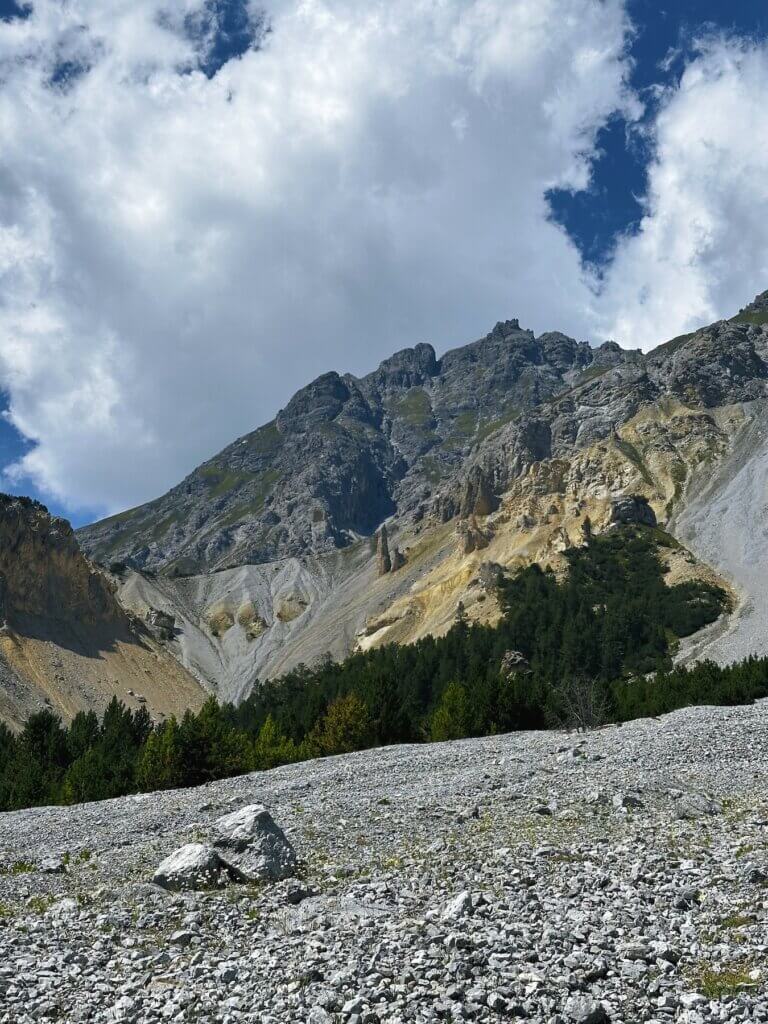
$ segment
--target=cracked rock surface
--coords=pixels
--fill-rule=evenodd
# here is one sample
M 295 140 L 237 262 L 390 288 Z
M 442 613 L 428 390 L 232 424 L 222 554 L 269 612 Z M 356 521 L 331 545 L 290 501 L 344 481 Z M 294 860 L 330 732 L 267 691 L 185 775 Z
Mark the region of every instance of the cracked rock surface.
M 394 747 L 301 764 L 202 787 L 66 808 L 42 808 L 0 815 L 0 1022 L 309 1022 L 529 1021 L 550 1024 L 768 1021 L 768 801 L 764 785 L 768 735 L 768 703 L 742 708 L 698 708 L 589 734 L 525 733 L 427 746 Z M 266 805 L 300 858 L 294 878 L 194 892 L 169 892 L 150 882 L 160 862 L 187 843 L 209 846 L 217 841 L 217 820 L 254 803 Z

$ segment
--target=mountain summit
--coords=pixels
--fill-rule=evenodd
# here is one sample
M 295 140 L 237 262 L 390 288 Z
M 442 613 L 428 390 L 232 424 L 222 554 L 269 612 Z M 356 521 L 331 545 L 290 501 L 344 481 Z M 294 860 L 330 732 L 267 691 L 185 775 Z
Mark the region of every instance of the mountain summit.
M 556 332 L 535 337 L 512 320 L 497 324 L 486 337 L 437 359 L 433 348 L 425 343 L 396 353 L 365 378 L 328 372 L 298 392 L 271 422 L 235 442 L 193 472 L 161 499 L 81 530 L 80 537 L 85 549 L 100 561 L 121 560 L 134 567 L 185 575 L 343 548 L 370 534 L 390 515 L 426 511 L 444 484 L 459 473 L 470 453 L 504 425 L 517 420 L 586 380 L 616 365 L 635 365 L 640 357 L 609 343 L 596 350 Z

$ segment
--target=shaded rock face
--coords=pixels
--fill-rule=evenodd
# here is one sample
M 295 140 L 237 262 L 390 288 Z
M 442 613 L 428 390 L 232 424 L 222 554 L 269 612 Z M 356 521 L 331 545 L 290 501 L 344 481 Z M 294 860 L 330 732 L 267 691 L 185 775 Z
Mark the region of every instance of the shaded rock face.
M 611 523 L 616 524 L 639 524 L 653 527 L 657 525 L 656 515 L 650 505 L 647 498 L 637 495 L 629 495 L 614 500 L 611 505 Z
M 273 421 L 229 445 L 164 496 L 140 508 L 84 529 L 79 535 L 86 551 L 98 560 L 181 575 L 335 551 L 372 535 L 394 514 L 402 522 L 490 516 L 498 510 L 501 496 L 535 467 L 569 458 L 595 445 L 608 444 L 643 408 L 668 399 L 693 408 L 706 409 L 763 398 L 768 384 L 768 300 L 764 293 L 735 317 L 666 343 L 648 355 L 624 350 L 613 341 L 594 348 L 554 331 L 536 337 L 513 320 L 500 321 L 486 337 L 439 357 L 428 343 L 399 351 L 364 378 L 327 372 L 297 393 Z M 379 551 L 379 571 L 392 571 L 393 553 Z
M 39 618 L 55 621 L 67 620 L 88 623 L 120 620 L 124 618 L 107 579 L 92 567 L 82 554 L 73 530 L 67 521 L 50 515 L 44 506 L 33 500 L 0 494 L 0 618 L 11 625 L 21 616 Z
M 175 618 L 173 615 L 158 609 L 152 608 L 148 611 L 146 618 L 147 625 L 157 638 L 168 641 L 174 639 L 175 625 Z

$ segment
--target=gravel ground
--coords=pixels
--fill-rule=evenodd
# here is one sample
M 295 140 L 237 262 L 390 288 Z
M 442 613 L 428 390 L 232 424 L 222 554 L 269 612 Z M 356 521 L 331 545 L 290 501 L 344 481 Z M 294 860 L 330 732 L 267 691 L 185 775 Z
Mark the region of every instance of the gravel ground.
M 327 1022 L 484 1021 L 525 1020 L 549 1024 L 768 1021 L 768 806 L 764 786 L 768 733 L 768 703 L 748 708 L 687 710 L 590 734 L 530 733 L 419 747 L 395 747 L 297 765 L 204 787 L 66 808 L 48 808 L 0 815 L 0 1018 L 2 1024 L 54 1021 Z M 159 861 L 182 844 L 207 840 L 221 815 L 253 802 L 266 802 L 301 858 L 297 878 L 275 883 L 230 886 L 218 891 L 171 894 L 149 883 Z

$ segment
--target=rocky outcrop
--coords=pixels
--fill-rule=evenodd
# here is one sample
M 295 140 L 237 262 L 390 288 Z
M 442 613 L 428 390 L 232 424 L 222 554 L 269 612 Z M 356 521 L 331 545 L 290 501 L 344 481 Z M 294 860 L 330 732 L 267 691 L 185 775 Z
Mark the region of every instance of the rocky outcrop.
M 29 499 L 0 494 L 0 720 L 18 728 L 33 712 L 49 707 L 67 720 L 81 710 L 101 711 L 115 695 L 135 708 L 143 701 L 154 715 L 177 713 L 202 705 L 205 693 L 201 685 L 154 639 L 171 639 L 172 616 L 157 611 L 152 626 L 127 613 L 116 597 L 115 584 L 84 557 L 69 522 L 50 515 L 44 506 Z M 136 692 L 147 694 L 140 701 Z
M 150 608 L 147 613 L 146 618 L 146 622 L 149 628 L 158 639 L 166 641 L 173 640 L 175 635 L 175 616 L 164 611 L 154 608 Z
M 487 548 L 494 533 L 490 530 L 481 528 L 473 514 L 467 521 L 461 520 L 457 528 L 462 554 L 466 555 Z
M 510 679 L 519 674 L 526 673 L 531 669 L 528 661 L 521 652 L 512 650 L 507 650 L 503 656 L 500 668 L 500 674 L 503 678 Z
M 65 619 L 91 623 L 124 619 L 124 615 L 105 576 L 93 568 L 83 556 L 73 530 L 66 520 L 51 516 L 43 505 L 30 499 L 0 494 L 0 594 L 2 598 L 2 619 L 12 625 L 22 617 L 37 617 L 50 621 Z
M 376 554 L 377 570 L 379 576 L 385 575 L 391 571 L 392 567 L 391 557 L 389 551 L 387 525 L 383 524 L 378 532 Z
M 376 562 L 378 575 L 383 576 L 389 573 L 399 571 L 406 563 L 406 557 L 396 546 L 390 554 L 388 535 L 386 524 L 382 524 L 377 536 L 376 553 Z
M 646 496 L 632 494 L 614 499 L 611 503 L 610 521 L 615 525 L 632 524 L 639 524 L 653 527 L 657 525 L 657 518 Z

